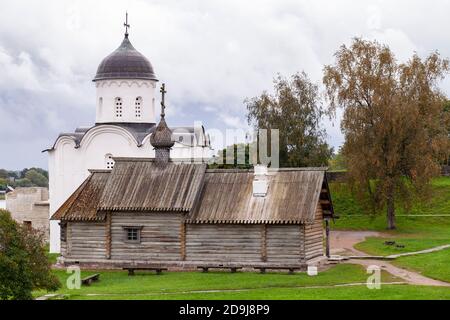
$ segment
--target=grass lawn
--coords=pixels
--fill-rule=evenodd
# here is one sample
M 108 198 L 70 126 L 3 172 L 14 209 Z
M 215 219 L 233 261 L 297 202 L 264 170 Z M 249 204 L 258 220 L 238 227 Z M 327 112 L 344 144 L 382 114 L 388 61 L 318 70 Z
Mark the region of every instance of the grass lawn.
M 184 300 L 260 300 L 360 300 L 450 300 L 450 288 L 416 286 L 404 285 L 383 285 L 380 290 L 370 290 L 364 285 L 350 287 L 318 288 L 274 288 L 269 290 L 263 289 L 254 289 L 246 291 L 228 292 L 192 293 L 165 295 L 144 295 L 134 296 L 130 295 L 120 296 L 74 296 L 70 299 L 86 300 L 109 300 L 113 299 L 130 300 Z
M 393 261 L 393 264 L 403 268 L 420 272 L 422 275 L 439 280 L 449 282 L 450 284 L 450 249 L 445 250 L 422 255 L 402 257 L 398 259 Z
M 57 258 L 58 258 L 60 254 L 58 253 L 50 253 L 49 250 L 49 246 L 47 243 L 46 249 L 48 261 L 52 264 L 55 264 L 57 262 Z
M 138 273 L 133 277 L 129 277 L 125 271 L 101 271 L 100 281 L 89 286 L 76 290 L 68 290 L 65 285 L 68 275 L 64 270 L 53 270 L 64 286 L 56 293 L 64 295 L 64 299 L 244 299 L 421 299 L 450 299 L 450 288 L 403 285 L 382 285 L 381 290 L 369 290 L 365 285 L 368 275 L 361 266 L 342 264 L 320 273 L 315 277 L 309 277 L 304 273 L 293 275 L 282 273 L 269 273 L 265 274 L 241 272 L 233 274 L 226 272 L 211 272 L 206 274 L 198 272 L 167 272 L 159 276 L 149 273 Z M 357 245 L 358 249 L 372 254 L 383 255 L 415 251 L 450 243 L 450 217 L 417 217 L 418 213 L 434 215 L 450 214 L 450 178 L 440 178 L 433 181 L 434 198 L 425 205 L 415 201 L 408 216 L 397 218 L 398 230 L 390 232 L 385 231 L 386 222 L 383 215 L 370 216 L 365 214 L 363 210 L 344 184 L 331 184 L 335 212 L 341 217 L 332 227 L 339 230 L 372 230 L 384 232 L 388 238 L 370 238 Z M 450 250 L 416 256 L 400 258 L 391 263 L 420 272 L 427 276 L 441 280 L 450 282 Z M 402 281 L 383 271 L 382 283 Z M 385 240 L 394 240 L 406 248 L 384 245 Z M 99 271 L 82 271 L 82 277 Z M 37 297 L 47 293 L 42 291 L 33 293 Z M 49 260 L 55 261 L 57 255 L 49 255 Z M 398 214 L 406 214 L 400 208 Z
M 371 230 L 383 232 L 386 236 L 385 238 L 370 237 L 355 246 L 359 250 L 375 255 L 387 255 L 418 251 L 450 243 L 450 217 L 441 217 L 437 215 L 450 215 L 450 177 L 442 177 L 433 180 L 432 187 L 433 198 L 428 202 L 424 203 L 417 200 L 413 202 L 410 212 L 406 212 L 399 206 L 397 213 L 404 216 L 397 217 L 397 231 L 386 231 L 386 220 L 383 213 L 375 216 L 365 215 L 360 215 L 365 212 L 352 195 L 345 184 L 334 184 L 333 201 L 336 211 L 341 217 L 332 227 L 336 230 Z M 414 256 L 404 257 L 392 261 L 395 265 L 419 272 L 426 276 L 437 279 L 450 282 L 450 250 Z M 394 245 L 386 245 L 384 241 L 393 241 L 405 247 L 400 249 Z M 416 215 L 430 215 L 425 217 Z
M 64 287 L 69 275 L 63 270 L 53 270 L 64 286 L 57 293 L 67 294 L 106 293 L 135 294 L 178 292 L 198 290 L 216 290 L 249 289 L 306 286 L 345 284 L 346 283 L 365 282 L 367 278 L 365 271 L 362 267 L 353 265 L 339 265 L 320 273 L 315 277 L 310 277 L 303 273 L 292 275 L 285 273 L 270 273 L 262 274 L 251 272 L 239 272 L 233 274 L 229 272 L 210 272 L 206 273 L 196 272 L 166 272 L 159 276 L 153 273 L 137 272 L 135 276 L 128 276 L 127 271 L 101 271 L 100 281 L 89 286 L 84 286 L 79 290 L 70 290 Z M 381 277 L 383 282 L 400 281 L 384 272 Z M 81 277 L 86 276 L 100 271 L 82 271 Z
M 369 290 L 365 285 L 368 276 L 362 266 L 341 264 L 321 273 L 315 277 L 310 277 L 303 273 L 292 275 L 281 273 L 269 273 L 265 274 L 242 272 L 232 274 L 228 272 L 210 272 L 206 274 L 198 272 L 166 272 L 159 276 L 149 273 L 138 273 L 133 277 L 129 277 L 125 271 L 101 271 L 100 281 L 88 286 L 84 286 L 77 290 L 68 290 L 65 285 L 68 276 L 64 270 L 54 270 L 64 287 L 57 292 L 59 294 L 64 294 L 67 299 L 229 299 L 408 299 L 450 299 L 450 288 L 438 288 L 418 287 L 403 285 L 382 285 L 381 290 Z M 394 282 L 400 281 L 389 274 L 382 272 L 382 282 Z M 345 287 L 329 287 L 335 285 L 351 284 L 352 283 L 361 283 L 361 285 Z M 82 277 L 89 274 L 99 271 L 87 271 L 82 273 Z M 35 292 L 33 296 L 40 296 L 46 292 Z

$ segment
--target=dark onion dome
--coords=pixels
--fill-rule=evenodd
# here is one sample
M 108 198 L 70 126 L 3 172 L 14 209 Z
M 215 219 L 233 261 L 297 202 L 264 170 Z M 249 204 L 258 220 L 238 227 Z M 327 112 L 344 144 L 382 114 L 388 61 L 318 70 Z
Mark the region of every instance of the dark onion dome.
M 172 139 L 172 132 L 169 128 L 166 123 L 163 114 L 161 118 L 161 119 L 155 130 L 150 137 L 150 142 L 152 146 L 156 149 L 169 149 L 174 146 L 174 142 Z
M 93 81 L 112 79 L 142 79 L 158 81 L 156 77 L 152 66 L 148 59 L 134 48 L 128 38 L 128 34 L 126 34 L 124 39 L 119 47 L 112 53 L 105 58 L 103 60 L 98 67 L 96 75 Z

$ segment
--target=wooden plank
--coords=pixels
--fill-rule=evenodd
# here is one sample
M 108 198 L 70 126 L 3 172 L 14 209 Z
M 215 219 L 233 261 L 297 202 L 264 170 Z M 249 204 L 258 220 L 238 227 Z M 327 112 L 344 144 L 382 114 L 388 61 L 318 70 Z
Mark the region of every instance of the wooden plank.
M 261 262 L 261 225 L 242 225 L 196 224 L 187 224 L 186 239 L 186 261 L 224 262 Z
M 104 259 L 106 255 L 106 224 L 103 222 L 69 222 L 67 226 L 68 240 L 67 246 L 70 248 L 67 256 L 73 259 L 80 259 L 84 258 L 89 259 Z
M 186 260 L 186 225 L 184 221 L 182 221 L 181 224 L 180 229 L 181 247 L 181 260 L 184 261 Z
M 301 241 L 300 250 L 300 260 L 304 262 L 306 261 L 306 252 L 305 254 L 306 248 L 306 243 L 305 245 L 306 240 L 306 236 L 305 225 L 300 225 L 300 243 Z
M 67 245 L 66 249 L 67 253 L 67 256 L 70 257 L 72 253 L 71 251 L 72 243 L 72 224 L 71 222 L 67 222 Z
M 262 226 L 261 237 L 262 237 L 261 241 L 262 245 L 261 250 L 261 259 L 264 263 L 265 262 L 267 261 L 267 225 L 265 224 L 263 225 Z
M 106 259 L 111 259 L 111 247 L 112 243 L 111 230 L 112 221 L 111 212 L 107 212 L 106 215 Z
M 303 244 L 302 235 L 302 225 L 281 225 L 279 226 L 267 225 L 267 262 L 276 263 L 299 263 L 302 258 L 302 248 Z

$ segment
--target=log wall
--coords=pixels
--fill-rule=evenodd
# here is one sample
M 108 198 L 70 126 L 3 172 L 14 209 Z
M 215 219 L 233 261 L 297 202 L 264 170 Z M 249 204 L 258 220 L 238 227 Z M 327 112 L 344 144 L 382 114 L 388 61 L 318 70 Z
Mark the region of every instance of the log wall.
M 104 259 L 106 254 L 105 245 L 105 238 L 106 234 L 105 229 L 105 223 L 93 222 L 67 222 L 67 242 L 64 247 L 64 251 L 66 251 L 66 256 L 70 258 L 81 259 Z
M 317 207 L 315 220 L 313 224 L 305 225 L 305 256 L 306 260 L 308 260 L 324 255 L 324 237 L 323 214 L 320 204 Z
M 262 229 L 260 225 L 237 225 L 215 224 L 188 224 L 186 227 L 186 261 L 193 261 L 220 262 L 233 262 L 237 263 L 250 262 L 261 262 L 262 257 L 261 250 Z
M 181 260 L 181 246 L 180 227 L 182 220 L 181 214 L 175 213 L 157 213 L 139 214 L 133 213 L 129 214 L 121 213 L 112 213 L 111 230 L 111 259 L 116 260 L 127 260 L 170 261 L 177 261 Z M 129 243 L 125 241 L 125 226 L 130 226 L 142 227 L 141 232 L 141 239 L 140 243 Z
M 181 213 L 114 213 L 107 217 L 106 222 L 67 222 L 67 242 L 62 242 L 62 255 L 74 259 L 107 259 L 130 262 L 134 260 L 151 262 L 166 261 L 176 261 L 218 263 L 259 263 L 266 262 L 270 264 L 299 264 L 324 254 L 324 238 L 322 210 L 318 204 L 315 222 L 309 225 L 264 225 L 242 224 L 185 224 Z M 141 227 L 141 234 L 140 243 L 130 243 L 126 241 L 124 227 Z
M 267 261 L 274 263 L 285 263 L 294 264 L 302 262 L 304 257 L 304 249 L 303 245 L 304 241 L 304 233 L 303 226 L 299 225 L 267 225 Z

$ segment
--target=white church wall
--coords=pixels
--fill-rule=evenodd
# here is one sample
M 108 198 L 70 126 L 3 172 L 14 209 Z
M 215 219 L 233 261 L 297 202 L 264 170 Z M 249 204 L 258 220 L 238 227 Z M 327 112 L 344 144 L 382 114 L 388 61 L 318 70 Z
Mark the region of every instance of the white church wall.
M 155 95 L 156 81 L 146 80 L 124 80 L 119 79 L 115 80 L 100 80 L 96 81 L 97 102 L 96 123 L 122 122 L 145 123 L 155 123 Z M 121 104 L 116 107 L 116 103 Z

